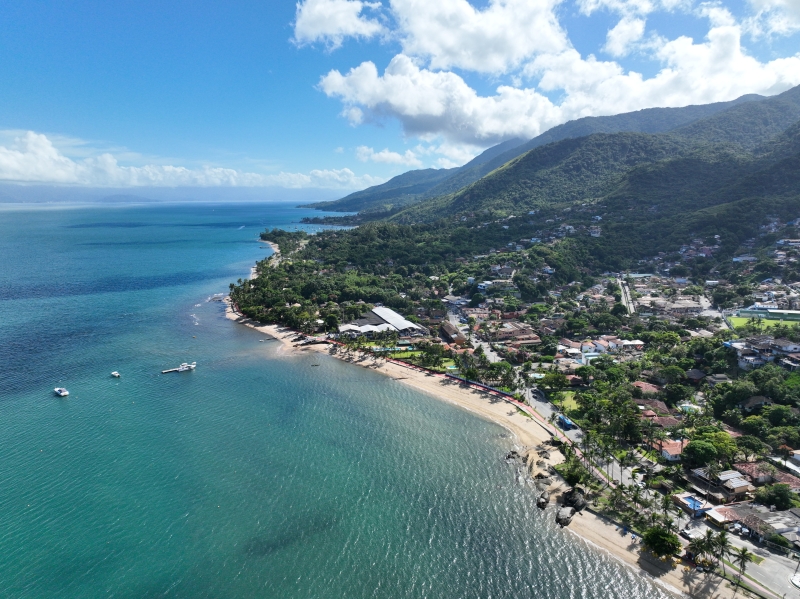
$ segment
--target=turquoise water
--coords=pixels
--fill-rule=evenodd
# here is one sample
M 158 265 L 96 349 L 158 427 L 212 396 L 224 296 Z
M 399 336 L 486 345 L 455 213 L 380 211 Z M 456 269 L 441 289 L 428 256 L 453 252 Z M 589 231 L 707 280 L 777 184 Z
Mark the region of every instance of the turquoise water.
M 224 319 L 223 304 L 209 300 L 270 252 L 255 240 L 266 226 L 291 226 L 306 212 L 283 205 L 184 205 L 77 209 L 0 210 L 0 596 L 14 598 L 344 598 L 664 598 L 666 593 L 553 525 L 553 512 L 540 513 L 514 467 L 501 459 L 514 443 L 503 429 L 379 375 L 321 355 L 288 355 L 256 332 Z M 162 375 L 160 370 L 197 360 L 196 372 Z M 71 396 L 59 400 L 51 391 L 57 385 L 68 387 Z

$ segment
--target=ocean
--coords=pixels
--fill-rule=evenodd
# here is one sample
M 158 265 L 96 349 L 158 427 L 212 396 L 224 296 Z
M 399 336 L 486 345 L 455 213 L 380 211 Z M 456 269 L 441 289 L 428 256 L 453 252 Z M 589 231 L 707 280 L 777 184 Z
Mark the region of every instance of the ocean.
M 224 318 L 224 304 L 211 300 L 272 251 L 256 240 L 265 227 L 294 227 L 309 211 L 278 203 L 227 205 L 195 204 L 98 207 L 0 207 L 0 598 L 24 598 L 542 598 L 665 599 L 671 595 L 554 524 L 554 511 L 539 512 L 529 486 L 503 457 L 514 445 L 506 430 L 382 376 L 322 355 L 291 355 L 259 333 Z M 161 370 L 196 360 L 195 372 L 162 374 Z M 54 396 L 56 385 L 70 390 L 67 399 Z

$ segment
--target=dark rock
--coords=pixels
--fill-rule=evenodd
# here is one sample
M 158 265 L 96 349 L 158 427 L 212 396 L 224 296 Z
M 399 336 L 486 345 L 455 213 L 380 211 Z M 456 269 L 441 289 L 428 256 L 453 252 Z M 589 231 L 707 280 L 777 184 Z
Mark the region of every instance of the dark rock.
M 543 491 L 537 500 L 537 506 L 541 509 L 545 509 L 549 502 L 550 496 L 548 491 Z
M 556 522 L 559 526 L 563 527 L 569 525 L 575 513 L 575 509 L 572 507 L 563 507 L 558 510 L 556 517 Z

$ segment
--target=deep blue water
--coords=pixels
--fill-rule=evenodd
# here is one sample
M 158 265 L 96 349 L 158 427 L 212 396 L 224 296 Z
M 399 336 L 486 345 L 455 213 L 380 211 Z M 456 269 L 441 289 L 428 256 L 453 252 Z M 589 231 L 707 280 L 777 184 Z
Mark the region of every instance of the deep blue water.
M 256 238 L 265 227 L 291 227 L 308 212 L 279 204 L 81 208 L 0 209 L 0 597 L 19 598 L 384 598 L 664 598 L 664 592 L 553 525 L 553 512 L 538 512 L 531 492 L 502 458 L 514 442 L 503 429 L 374 373 L 319 355 L 288 355 L 258 333 L 225 319 L 222 303 L 208 301 L 270 252 Z M 197 360 L 194 373 L 162 375 L 160 370 Z M 51 391 L 57 385 L 68 387 L 71 396 L 59 400 Z

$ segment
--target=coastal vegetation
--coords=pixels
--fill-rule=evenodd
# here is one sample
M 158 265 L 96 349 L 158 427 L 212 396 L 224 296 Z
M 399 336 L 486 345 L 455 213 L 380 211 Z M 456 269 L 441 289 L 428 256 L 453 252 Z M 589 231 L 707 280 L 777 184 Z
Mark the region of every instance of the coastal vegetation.
M 680 492 L 730 500 L 717 477 L 743 467 L 763 481 L 749 498 L 780 510 L 800 505 L 786 480 L 786 461 L 800 446 L 800 374 L 792 371 L 800 361 L 781 363 L 782 350 L 753 366 L 742 359 L 742 343 L 767 346 L 778 338 L 786 348 L 800 339 L 796 323 L 731 318 L 717 311 L 781 297 L 787 307 L 797 295 L 787 283 L 800 283 L 800 122 L 800 87 L 769 101 L 745 101 L 688 117 L 688 112 L 660 112 L 637 116 L 626 129 L 618 118 L 605 130 L 595 121 L 570 126 L 548 138 L 502 148 L 450 173 L 414 172 L 321 208 L 361 211 L 337 221 L 358 227 L 327 230 L 315 235 L 269 229 L 260 238 L 280 247 L 280 258 L 260 262 L 257 277 L 231 286 L 231 299 L 242 314 L 259 322 L 282 324 L 302 333 L 332 336 L 348 353 L 365 352 L 486 385 L 522 401 L 547 400 L 551 425 L 583 430 L 579 443 L 558 439 L 565 460 L 554 469 L 567 484 L 585 490 L 592 507 L 641 537 L 644 549 L 666 563 L 682 549 Z M 688 558 L 724 576 L 731 557 L 743 575 L 748 558 L 736 556 L 724 531 L 690 541 Z M 402 340 L 397 332 L 359 333 L 341 326 L 364 318 L 376 306 L 388 307 L 422 328 Z M 585 127 L 583 135 L 564 134 Z

